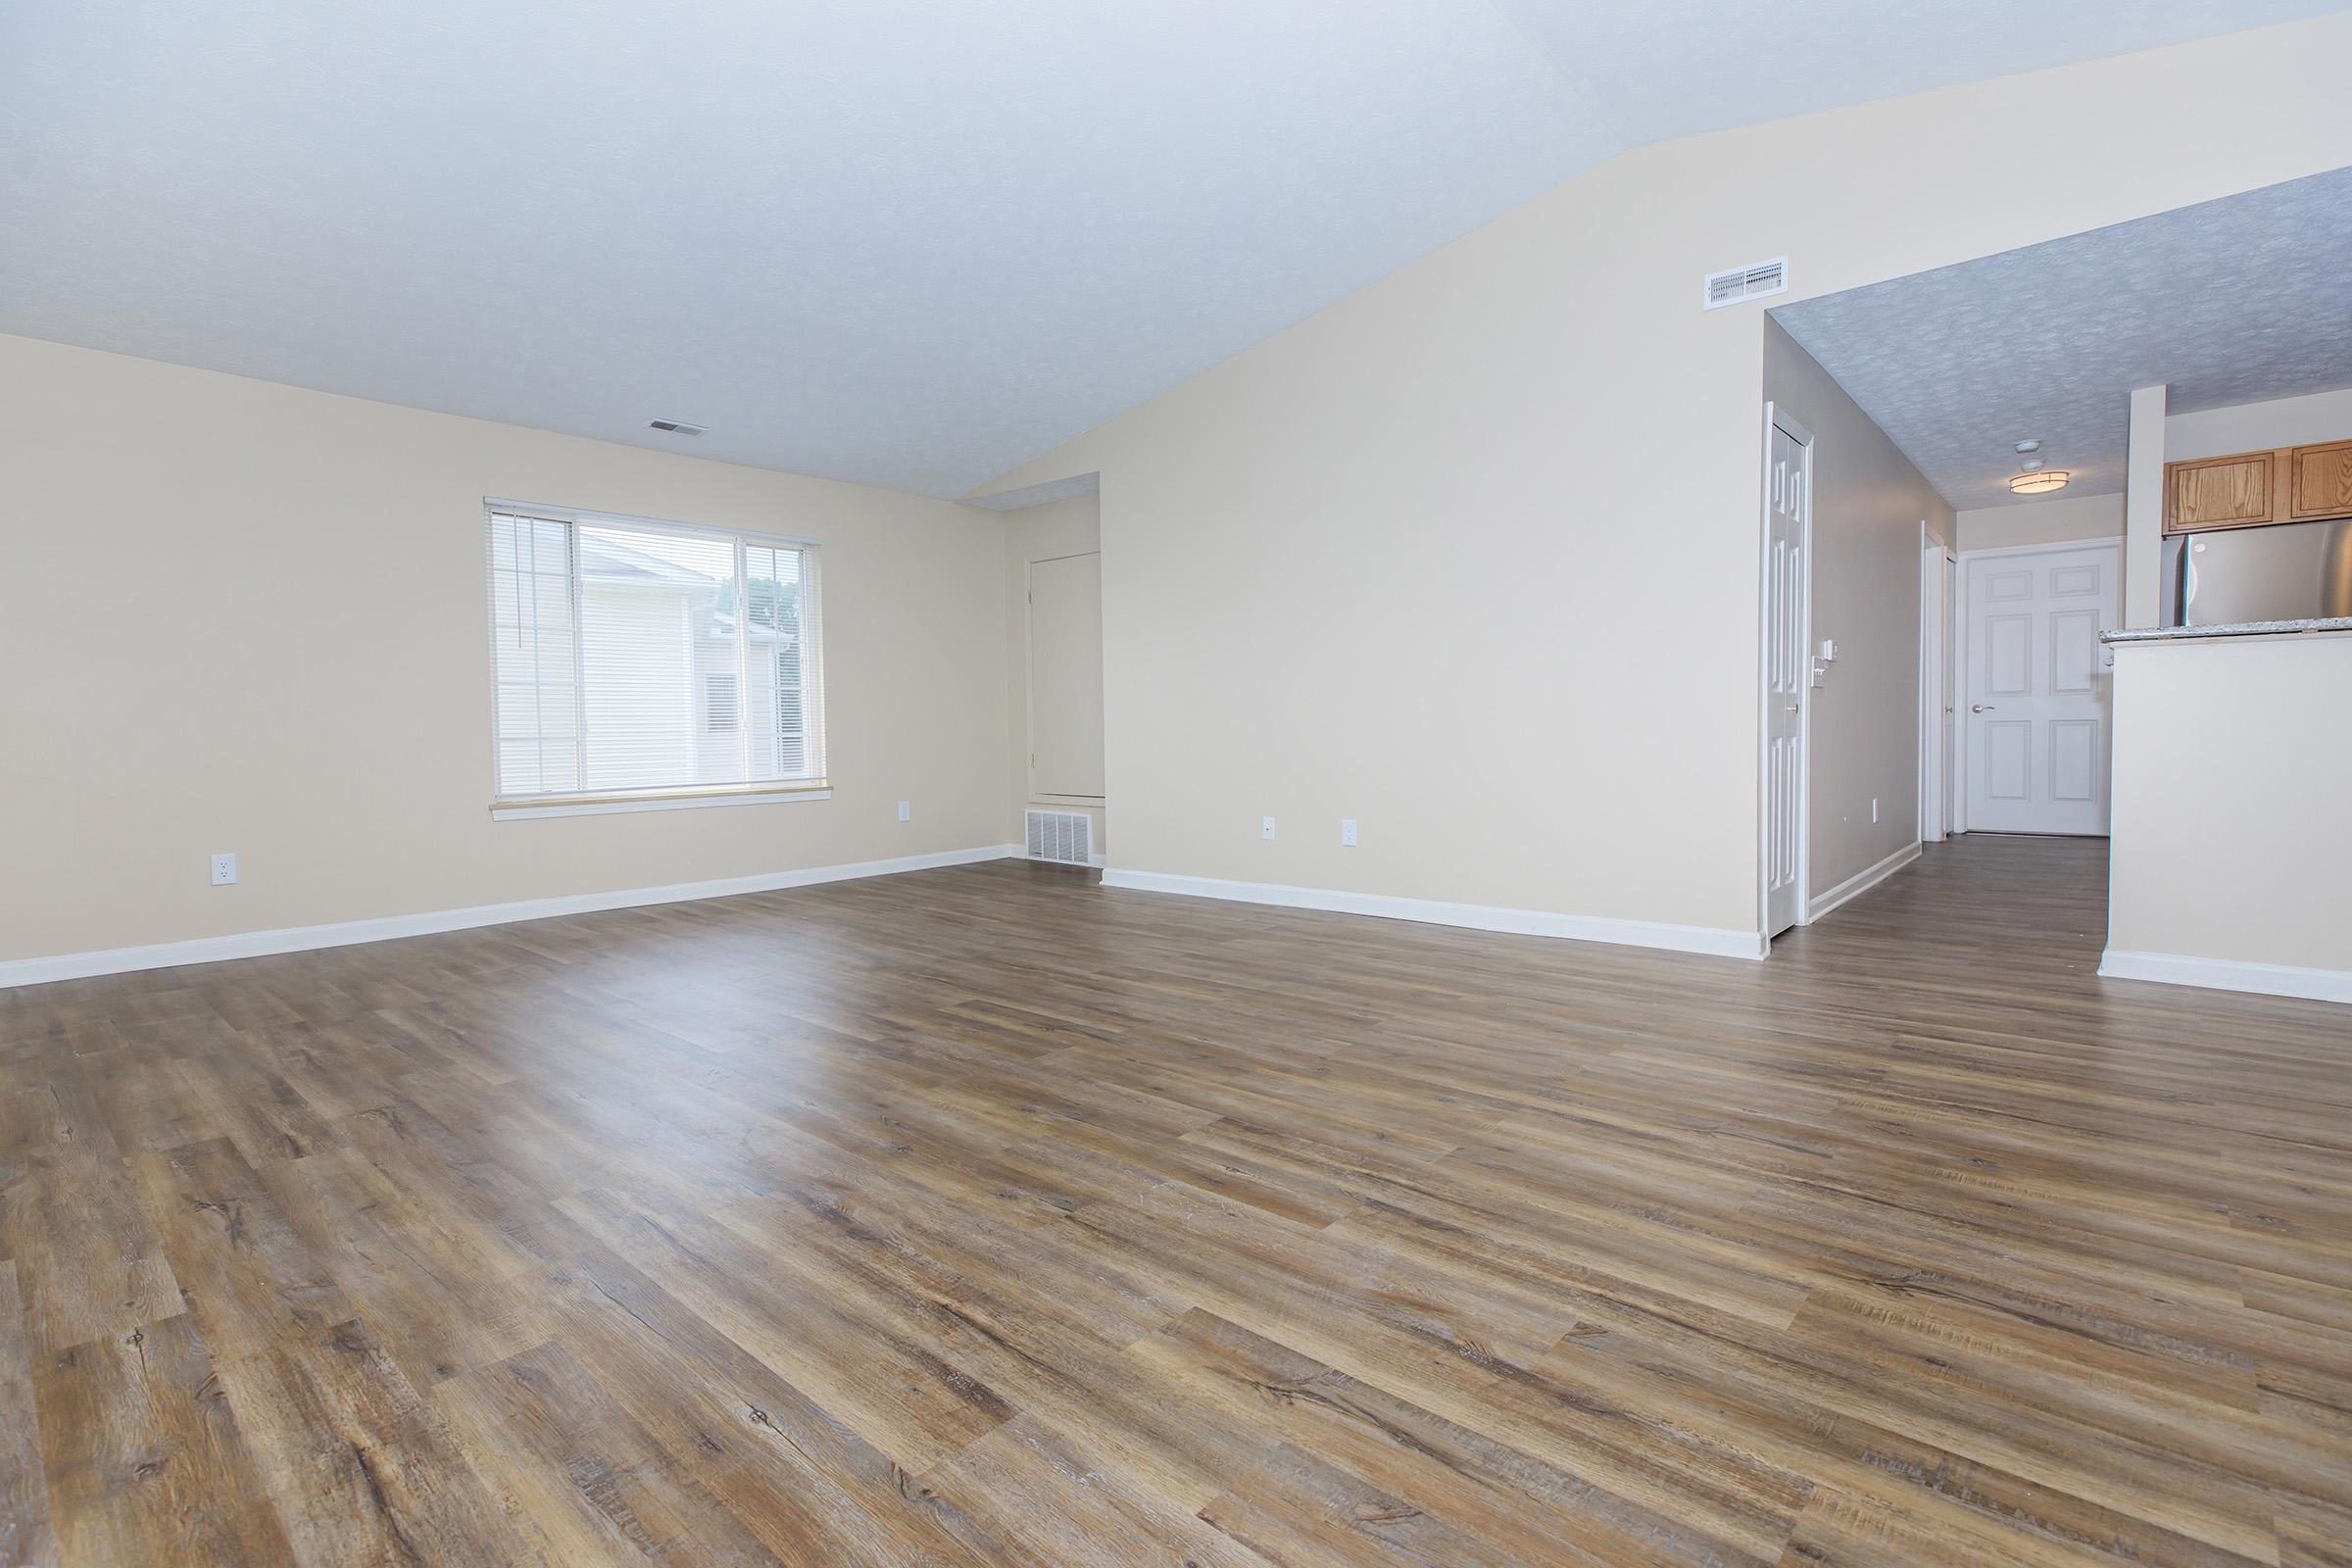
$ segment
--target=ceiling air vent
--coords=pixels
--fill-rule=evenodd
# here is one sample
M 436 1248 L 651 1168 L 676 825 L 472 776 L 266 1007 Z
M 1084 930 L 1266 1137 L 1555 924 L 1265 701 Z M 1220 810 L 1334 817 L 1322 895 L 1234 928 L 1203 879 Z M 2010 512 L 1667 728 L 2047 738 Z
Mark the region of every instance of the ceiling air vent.
M 1028 809 L 1026 813 L 1026 857 L 1031 859 L 1077 865 L 1091 864 L 1091 816 L 1086 813 Z
M 707 427 L 687 422 L 664 419 L 655 419 L 649 422 L 652 429 L 684 436 L 697 437 L 707 434 Z
M 1787 292 L 1787 257 L 1773 260 L 1710 274 L 1704 280 L 1703 307 L 1711 310 L 1759 297 Z

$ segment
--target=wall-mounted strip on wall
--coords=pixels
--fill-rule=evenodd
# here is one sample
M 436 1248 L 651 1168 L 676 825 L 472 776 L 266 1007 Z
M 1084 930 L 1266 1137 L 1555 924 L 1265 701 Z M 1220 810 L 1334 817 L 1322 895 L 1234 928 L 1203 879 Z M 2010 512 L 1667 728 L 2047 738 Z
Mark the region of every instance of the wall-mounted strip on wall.
M 74 979 L 369 943 L 606 910 L 732 897 L 1021 857 L 1023 846 L 1004 844 L 688 883 L 529 899 L 510 903 L 375 917 L 325 924 L 242 932 L 136 947 L 0 960 L 0 990 Z

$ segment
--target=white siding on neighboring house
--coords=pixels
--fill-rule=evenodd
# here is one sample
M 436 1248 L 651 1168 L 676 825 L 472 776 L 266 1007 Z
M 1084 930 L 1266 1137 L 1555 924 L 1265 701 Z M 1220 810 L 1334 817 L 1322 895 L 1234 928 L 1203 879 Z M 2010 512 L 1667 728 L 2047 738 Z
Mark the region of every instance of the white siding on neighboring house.
M 666 583 L 617 584 L 591 580 L 584 585 L 581 653 L 589 738 L 586 786 L 591 791 L 619 791 L 671 784 L 697 760 L 696 716 L 702 709 L 695 689 L 697 618 L 707 623 L 716 583 L 699 592 Z

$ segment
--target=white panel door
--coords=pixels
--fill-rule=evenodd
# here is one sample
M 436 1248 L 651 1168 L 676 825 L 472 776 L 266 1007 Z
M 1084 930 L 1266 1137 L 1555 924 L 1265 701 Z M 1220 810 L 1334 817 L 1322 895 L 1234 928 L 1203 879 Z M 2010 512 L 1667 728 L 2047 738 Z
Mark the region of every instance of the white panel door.
M 1968 565 L 1967 777 L 1969 829 L 1987 831 L 2094 835 L 2107 834 L 2111 685 L 2098 633 L 2116 626 L 2120 588 L 2120 551 L 2104 546 L 1977 557 Z
M 1031 747 L 1031 792 L 1036 795 L 1099 799 L 1104 795 L 1101 580 L 1099 553 L 1031 562 L 1029 568 L 1029 693 Z
M 1767 936 L 1775 935 L 1798 922 L 1803 903 L 1804 702 L 1809 668 L 1806 609 L 1809 492 L 1805 443 L 1776 423 L 1769 428 L 1765 566 L 1765 804 L 1763 852 Z

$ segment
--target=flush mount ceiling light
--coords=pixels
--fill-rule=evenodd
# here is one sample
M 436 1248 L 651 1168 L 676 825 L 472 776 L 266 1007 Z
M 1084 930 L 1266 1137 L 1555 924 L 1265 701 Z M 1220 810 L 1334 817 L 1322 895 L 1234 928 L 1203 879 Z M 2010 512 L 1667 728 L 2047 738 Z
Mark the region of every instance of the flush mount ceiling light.
M 2013 493 L 2023 495 L 2039 495 L 2063 489 L 2069 484 L 2071 475 L 2067 470 L 2047 470 L 2043 471 L 2027 471 L 2009 479 L 2008 487 Z

